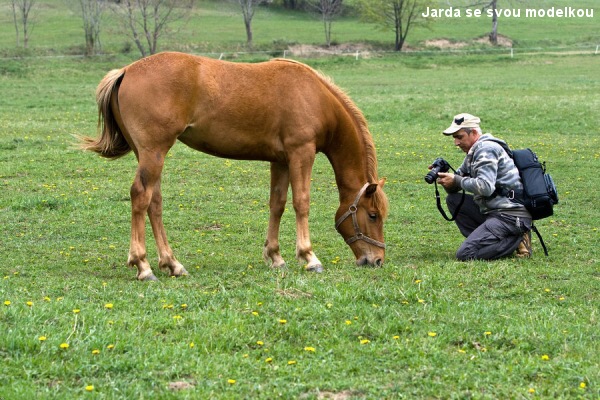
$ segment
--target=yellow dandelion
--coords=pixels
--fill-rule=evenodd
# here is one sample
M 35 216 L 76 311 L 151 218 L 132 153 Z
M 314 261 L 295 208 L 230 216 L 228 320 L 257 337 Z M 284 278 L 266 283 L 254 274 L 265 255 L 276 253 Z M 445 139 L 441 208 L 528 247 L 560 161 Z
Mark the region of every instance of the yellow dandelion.
M 11 302 L 12 301 L 7 300 L 5 301 L 4 302 L 5 307 L 6 306 L 10 306 Z
M 281 324 L 286 324 L 287 322 L 288 321 L 284 319 L 280 319 L 279 322 Z
M 327 308 L 332 308 L 333 306 L 333 304 L 332 303 L 328 303 L 326 304 Z
M 270 357 L 269 357 L 265 359 L 265 362 L 268 363 L 272 363 L 273 359 Z
M 178 321 L 182 319 L 183 317 L 180 315 L 177 315 L 173 316 L 173 319 L 176 321 Z
M 94 349 L 93 351 L 92 349 L 92 354 L 95 355 L 96 355 L 100 354 L 100 350 L 98 349 Z
M 194 342 L 190 342 L 192 343 L 189 343 L 189 347 L 192 348 L 196 347 L 195 346 Z
M 51 298 L 47 296 L 42 299 L 47 302 L 50 302 L 51 300 Z
M 94 390 L 94 386 L 92 385 L 87 385 L 85 388 L 86 391 L 90 392 Z
M 69 344 L 67 343 L 61 343 L 59 347 L 64 350 L 68 349 L 69 348 Z
M 422 282 L 422 280 L 420 279 L 418 279 L 413 282 L 416 284 L 418 284 Z
M 347 325 L 351 325 L 352 323 L 352 321 L 348 320 L 346 320 L 345 323 Z
M 47 340 L 47 337 L 45 336 L 39 336 L 38 340 L 42 342 Z
M 587 385 L 586 384 L 586 383 L 582 381 L 583 382 L 580 382 L 579 386 L 581 389 L 585 389 Z
M 107 344 L 107 349 L 110 350 L 114 349 L 115 345 L 113 344 L 109 344 L 108 346 Z
M 316 349 L 314 347 L 306 346 L 304 349 L 305 351 L 310 352 L 316 352 Z
M 289 365 L 293 365 L 297 364 L 297 361 L 293 360 L 290 360 L 286 363 Z
M 28 307 L 32 307 L 34 303 L 31 301 L 27 301 L 26 304 Z
M 72 312 L 76 314 L 80 313 L 80 309 L 73 309 Z
M 252 315 L 257 316 L 260 314 L 256 311 L 252 311 Z
M 65 298 L 63 297 L 58 297 L 57 296 L 56 301 L 61 301 Z
M 232 385 L 236 383 L 236 380 L 232 379 L 228 379 L 228 384 Z
M 529 387 L 528 392 L 531 394 L 535 393 L 535 389 L 534 388 L 530 388 Z
M 188 305 L 184 303 L 185 304 L 181 304 L 181 309 L 185 309 L 183 310 L 187 309 Z
M 398 335 L 394 335 L 393 338 L 395 340 L 399 340 L 400 336 Z
M 549 355 L 545 354 L 541 356 L 541 359 L 545 361 L 551 360 L 550 359 Z
M 491 331 L 487 331 L 483 333 L 487 336 L 488 336 L 492 334 L 492 332 Z
M 257 345 L 262 346 L 264 345 L 264 342 L 259 340 L 259 341 L 256 342 Z
M 113 310 L 113 304 L 111 303 L 106 303 L 104 307 L 107 309 L 111 310 L 112 308 Z
M 366 339 L 362 339 L 361 341 L 360 339 L 360 344 L 363 345 L 369 344 L 370 342 L 370 340 Z
M 430 331 L 429 333 L 428 331 L 428 336 L 431 337 L 436 337 L 437 335 L 437 333 L 432 331 Z
M 459 354 L 460 353 L 464 353 L 463 354 L 467 352 L 463 349 L 458 349 Z

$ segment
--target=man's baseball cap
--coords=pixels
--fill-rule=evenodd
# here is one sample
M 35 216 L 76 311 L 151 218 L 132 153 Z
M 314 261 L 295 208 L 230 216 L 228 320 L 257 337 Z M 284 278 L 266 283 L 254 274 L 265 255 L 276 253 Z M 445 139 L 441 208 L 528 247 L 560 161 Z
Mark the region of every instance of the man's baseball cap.
M 479 128 L 480 118 L 467 113 L 462 113 L 455 116 L 450 127 L 443 131 L 443 135 L 451 135 L 463 128 Z

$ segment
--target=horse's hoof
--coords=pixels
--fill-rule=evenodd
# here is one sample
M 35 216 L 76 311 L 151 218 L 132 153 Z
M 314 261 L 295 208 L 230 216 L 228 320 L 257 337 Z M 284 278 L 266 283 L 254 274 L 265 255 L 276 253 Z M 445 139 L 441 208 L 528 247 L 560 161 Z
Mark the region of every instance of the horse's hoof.
M 287 264 L 284 262 L 280 264 L 275 264 L 274 262 L 271 266 L 272 269 L 283 269 L 287 268 Z
M 189 274 L 187 270 L 183 267 L 182 267 L 180 271 L 177 273 L 171 273 L 171 276 L 175 277 L 188 276 Z
M 152 281 L 158 281 L 158 280 L 154 274 L 151 274 L 142 279 L 142 281 L 147 281 L 145 282 Z
M 322 265 L 320 264 L 317 264 L 313 265 L 309 265 L 305 267 L 305 270 L 309 272 L 320 273 L 322 273 L 324 270 Z

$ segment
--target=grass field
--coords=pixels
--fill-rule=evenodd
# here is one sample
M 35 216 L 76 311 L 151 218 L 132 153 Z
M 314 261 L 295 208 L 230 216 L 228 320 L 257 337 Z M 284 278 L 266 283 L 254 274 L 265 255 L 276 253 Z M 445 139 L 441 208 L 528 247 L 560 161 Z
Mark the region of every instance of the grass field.
M 381 177 L 386 175 L 391 211 L 385 230 L 388 249 L 383 269 L 356 268 L 351 252 L 333 228 L 337 197 L 332 170 L 324 156 L 318 158 L 313 175 L 311 225 L 313 243 L 326 271 L 322 274 L 307 274 L 293 261 L 295 240 L 293 209 L 284 214 L 281 245 L 288 270 L 271 270 L 261 261 L 268 220 L 268 164 L 217 159 L 176 144 L 168 157 L 163 178 L 166 228 L 174 251 L 191 275 L 171 280 L 154 266 L 160 283 L 135 282 L 135 271 L 125 267 L 129 238 L 129 188 L 136 164 L 133 155 L 112 162 L 72 149 L 73 134 L 96 134 L 95 87 L 106 71 L 133 61 L 131 54 L 84 59 L 32 58 L 0 61 L 0 244 L 4 261 L 0 269 L 0 399 L 64 398 L 204 398 L 227 399 L 239 398 L 372 399 L 379 398 L 600 399 L 599 268 L 598 232 L 600 91 L 598 55 L 461 56 L 432 54 L 376 57 L 369 59 L 332 58 L 303 60 L 332 77 L 364 111 L 377 145 Z M 546 163 L 558 186 L 560 201 L 554 216 L 537 223 L 551 252 L 546 258 L 534 236 L 534 258 L 462 263 L 453 259 L 462 238 L 453 224 L 444 222 L 435 206 L 434 189 L 422 181 L 430 161 L 441 155 L 456 167 L 464 156 L 439 132 L 462 110 L 481 116 L 483 127 L 517 147 L 531 146 Z M 155 245 L 149 240 L 149 253 L 154 260 Z

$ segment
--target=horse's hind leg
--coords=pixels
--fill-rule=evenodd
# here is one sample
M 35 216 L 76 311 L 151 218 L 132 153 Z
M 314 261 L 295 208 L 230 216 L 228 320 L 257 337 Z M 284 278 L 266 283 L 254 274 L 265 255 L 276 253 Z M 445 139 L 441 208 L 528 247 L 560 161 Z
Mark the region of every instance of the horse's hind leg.
M 168 270 L 171 276 L 176 276 L 187 275 L 187 271 L 180 262 L 177 261 L 173 254 L 173 252 L 168 243 L 167 237 L 162 218 L 162 197 L 160 183 L 160 178 L 153 192 L 151 202 L 148 209 L 148 214 L 153 231 L 159 255 L 159 268 L 163 270 Z
M 145 238 L 145 218 L 147 213 L 150 219 L 157 245 L 160 258 L 159 265 L 170 269 L 172 275 L 180 275 L 185 273 L 185 269 L 175 259 L 167 242 L 162 219 L 162 198 L 160 190 L 160 176 L 163 168 L 165 152 L 158 151 L 153 153 L 145 152 L 138 155 L 138 167 L 134 181 L 131 187 L 132 223 L 131 228 L 131 242 L 128 260 L 128 264 L 137 268 L 137 279 L 142 280 L 156 280 L 147 258 Z
M 289 182 L 289 170 L 287 164 L 271 163 L 271 179 L 270 200 L 269 204 L 270 210 L 270 214 L 268 230 L 263 255 L 266 261 L 271 262 L 271 266 L 275 268 L 285 267 L 286 264 L 280 253 L 279 238 L 279 231 L 281 219 L 286 205 Z

